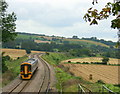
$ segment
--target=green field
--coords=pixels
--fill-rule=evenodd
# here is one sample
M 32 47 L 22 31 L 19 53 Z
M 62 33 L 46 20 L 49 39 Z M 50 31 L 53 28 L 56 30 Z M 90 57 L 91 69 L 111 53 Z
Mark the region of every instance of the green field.
M 43 40 L 43 38 L 41 38 L 36 35 L 28 35 L 22 34 L 18 34 L 17 37 L 19 39 L 28 39 L 39 40 Z
M 86 47 L 90 47 L 92 45 L 97 45 L 105 47 L 109 47 L 109 46 L 103 43 L 93 41 L 89 40 L 85 40 L 75 39 L 64 39 L 64 41 L 68 41 L 69 43 L 76 44 L 82 44 L 88 46 Z

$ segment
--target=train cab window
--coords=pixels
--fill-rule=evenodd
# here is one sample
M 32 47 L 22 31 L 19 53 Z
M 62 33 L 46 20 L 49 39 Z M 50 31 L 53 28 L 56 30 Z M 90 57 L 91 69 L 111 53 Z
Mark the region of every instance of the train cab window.
M 24 71 L 24 65 L 21 65 L 21 72 Z
M 31 65 L 21 65 L 21 73 L 23 71 L 24 73 L 24 66 L 28 66 L 28 71 L 31 71 Z

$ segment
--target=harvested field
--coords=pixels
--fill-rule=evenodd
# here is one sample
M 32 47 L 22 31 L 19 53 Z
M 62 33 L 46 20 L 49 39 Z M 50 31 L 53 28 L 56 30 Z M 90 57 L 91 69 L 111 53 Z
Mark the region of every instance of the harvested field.
M 25 55 L 26 55 L 26 54 L 25 50 L 17 49 L 2 49 L 2 52 L 5 52 L 5 55 L 9 55 L 11 58 L 16 59 L 17 57 L 21 57 Z M 31 51 L 31 53 L 43 53 L 45 52 L 37 51 Z
M 55 37 L 49 36 L 38 36 L 38 37 L 47 39 L 48 40 L 52 40 L 52 38 L 60 39 L 64 39 L 62 37 L 56 36 Z
M 89 62 L 87 63 L 94 62 L 102 62 L 102 58 L 100 57 L 87 57 L 85 58 L 79 58 L 71 59 L 63 61 L 62 62 L 62 63 L 70 61 L 73 62 L 82 62 L 80 63 L 85 62 Z M 120 64 L 120 62 L 117 61 L 120 61 L 120 59 L 110 58 L 109 59 L 108 65 L 109 64 Z
M 38 40 L 34 40 L 34 42 L 39 43 L 49 43 L 50 44 L 52 42 L 48 41 L 44 41 Z
M 65 67 L 69 67 L 69 71 L 75 75 L 75 76 L 79 76 L 88 81 L 94 82 L 98 82 L 96 81 L 101 80 L 105 82 L 106 83 L 114 84 L 118 84 L 119 83 L 120 85 L 120 81 L 117 81 L 120 79 L 118 79 L 120 76 L 120 74 L 118 74 L 118 68 L 120 68 L 120 66 L 116 66 L 102 65 L 97 65 L 83 64 L 61 64 L 65 66 Z M 92 75 L 92 80 L 90 80 L 90 75 Z M 120 73 L 120 70 L 119 71 Z

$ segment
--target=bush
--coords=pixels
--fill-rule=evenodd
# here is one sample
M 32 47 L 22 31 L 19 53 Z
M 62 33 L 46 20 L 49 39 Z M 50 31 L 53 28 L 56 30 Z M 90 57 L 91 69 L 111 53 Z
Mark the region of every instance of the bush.
M 91 64 L 94 64 L 94 62 L 91 62 Z
M 68 63 L 71 63 L 71 61 L 68 61 Z
M 90 64 L 87 62 L 83 62 L 83 64 Z
M 76 62 L 76 64 L 80 64 L 82 62 Z
M 48 51 L 47 53 L 46 51 L 46 55 L 49 55 Z
M 20 57 L 17 57 L 17 59 L 20 59 Z
M 107 64 L 107 63 L 109 60 L 109 58 L 105 57 L 104 56 L 102 60 L 102 64 L 108 65 Z
M 25 49 L 26 53 L 29 54 L 31 53 L 31 50 L 29 49 Z
M 98 80 L 97 83 L 104 84 L 105 84 L 103 80 Z

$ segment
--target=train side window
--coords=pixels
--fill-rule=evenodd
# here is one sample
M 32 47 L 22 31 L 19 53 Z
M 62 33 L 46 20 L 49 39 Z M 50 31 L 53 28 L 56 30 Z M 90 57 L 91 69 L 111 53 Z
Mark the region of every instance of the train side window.
M 28 65 L 28 71 L 31 71 L 31 65 Z

